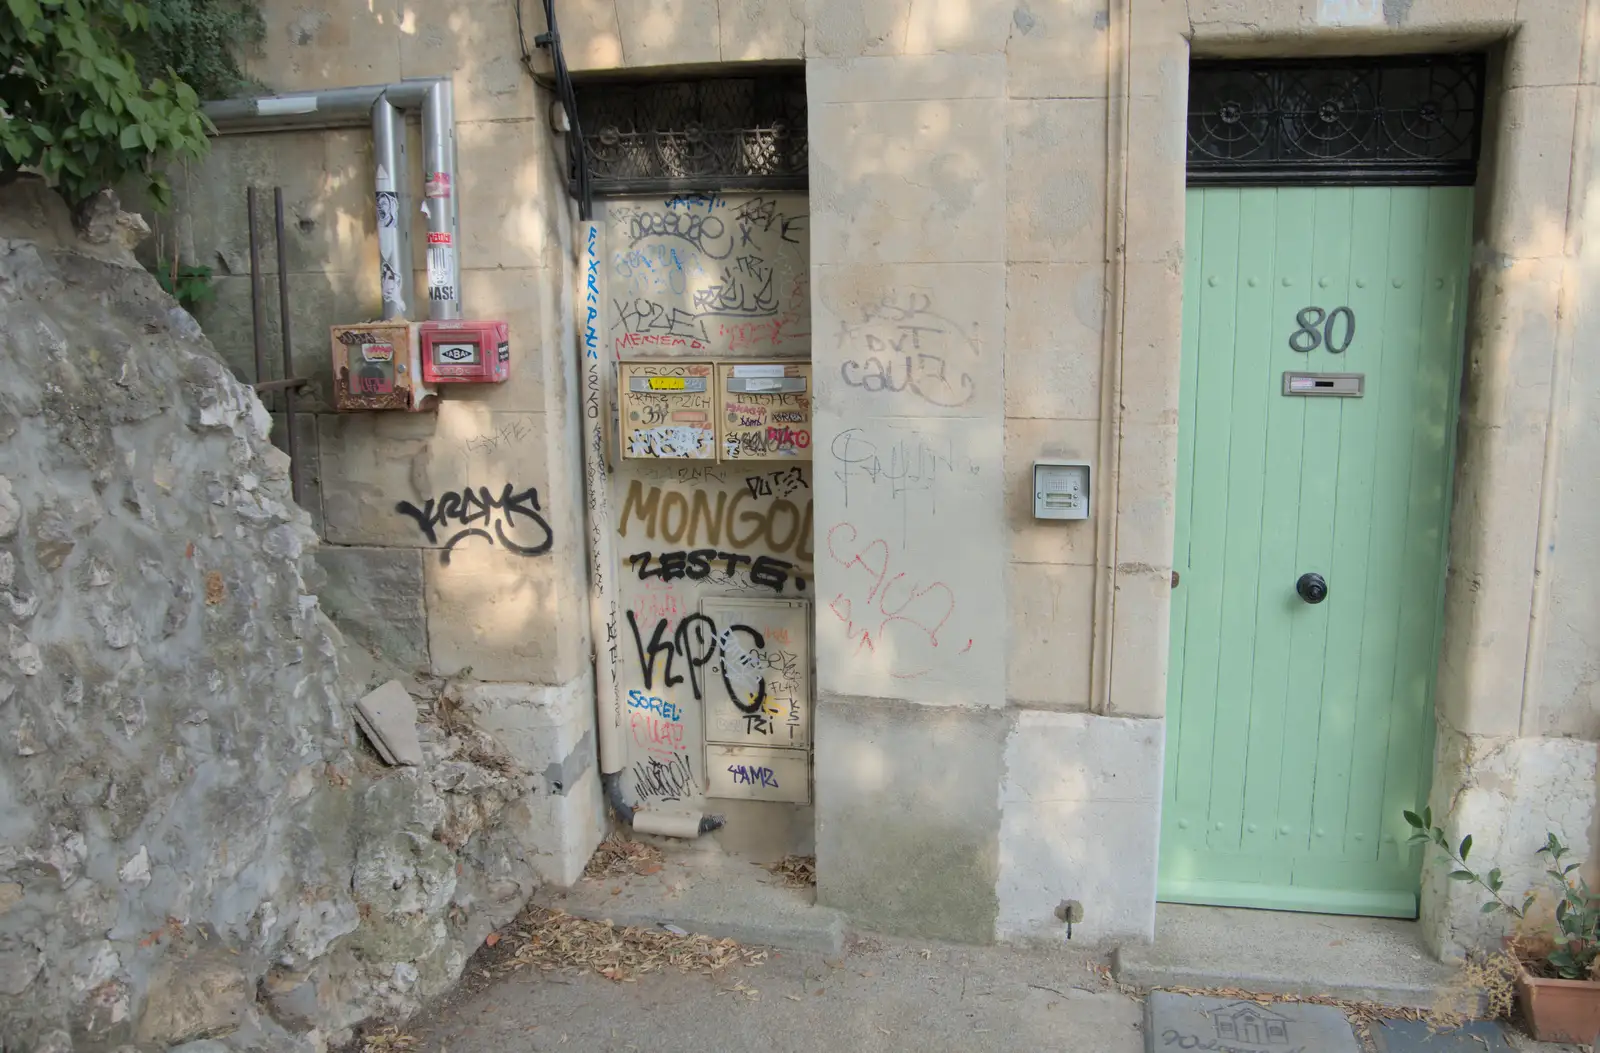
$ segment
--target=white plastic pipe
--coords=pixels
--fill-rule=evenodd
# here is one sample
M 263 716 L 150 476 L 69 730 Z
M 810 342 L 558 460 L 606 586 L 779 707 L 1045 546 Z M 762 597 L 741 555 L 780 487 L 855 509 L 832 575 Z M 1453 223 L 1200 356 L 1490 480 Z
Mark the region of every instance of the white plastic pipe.
M 1091 712 L 1110 712 L 1114 649 L 1121 439 L 1122 369 L 1125 333 L 1126 231 L 1130 134 L 1129 129 L 1132 63 L 1132 0 L 1113 0 L 1109 13 L 1107 80 L 1107 135 L 1104 257 L 1107 268 L 1102 354 L 1101 421 L 1099 447 L 1099 507 L 1096 522 L 1096 566 L 1091 661 Z
M 620 774 L 626 762 L 623 745 L 623 705 L 616 681 L 620 642 L 618 593 L 615 574 L 605 437 L 608 420 L 604 387 L 607 357 L 602 355 L 606 281 L 601 223 L 590 221 L 580 224 L 577 300 L 583 431 L 585 514 L 589 563 L 589 609 L 594 652 L 597 716 L 597 732 L 602 776 Z

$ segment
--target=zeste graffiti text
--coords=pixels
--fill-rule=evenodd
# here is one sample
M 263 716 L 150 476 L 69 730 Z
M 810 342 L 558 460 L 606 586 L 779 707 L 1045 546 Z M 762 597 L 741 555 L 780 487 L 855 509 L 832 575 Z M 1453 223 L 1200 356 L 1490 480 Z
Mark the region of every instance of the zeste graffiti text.
M 709 549 L 666 551 L 657 554 L 647 551 L 632 554 L 627 557 L 628 563 L 636 570 L 640 581 L 655 578 L 665 581 L 684 579 L 699 581 L 710 579 L 719 583 L 737 583 L 740 567 L 747 567 L 746 573 L 750 583 L 757 588 L 765 588 L 781 594 L 792 578 L 795 590 L 805 591 L 808 579 L 794 573 L 796 567 L 788 561 L 762 555 L 751 557 L 745 554 Z

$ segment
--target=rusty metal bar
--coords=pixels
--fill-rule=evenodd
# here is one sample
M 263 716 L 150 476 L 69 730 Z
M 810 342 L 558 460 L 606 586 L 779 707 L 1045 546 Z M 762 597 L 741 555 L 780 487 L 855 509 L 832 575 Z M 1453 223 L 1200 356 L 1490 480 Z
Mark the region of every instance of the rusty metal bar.
M 276 391 L 296 390 L 309 384 L 309 378 L 289 378 L 291 379 L 275 380 L 258 382 L 252 386 L 259 393 L 268 393 Z
M 248 186 L 247 193 L 248 230 L 252 328 L 254 356 L 255 381 L 262 382 L 265 371 L 266 343 L 261 299 L 256 187 Z
M 275 230 L 279 286 L 280 327 L 282 347 L 282 376 L 289 379 L 293 372 L 292 361 L 288 274 L 285 243 L 284 202 L 282 186 L 274 188 Z M 295 386 L 284 386 L 286 441 L 290 464 L 291 493 L 296 504 L 302 503 L 302 491 L 299 468 Z

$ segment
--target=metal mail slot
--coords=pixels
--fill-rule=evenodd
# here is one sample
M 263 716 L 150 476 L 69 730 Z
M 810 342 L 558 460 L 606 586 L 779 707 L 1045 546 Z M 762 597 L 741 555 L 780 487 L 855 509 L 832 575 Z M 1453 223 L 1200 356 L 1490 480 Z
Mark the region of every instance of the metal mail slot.
M 1354 373 L 1312 373 L 1284 372 L 1282 394 L 1286 396 L 1309 396 L 1362 397 L 1364 392 L 1364 374 Z
M 730 377 L 727 381 L 727 389 L 730 393 L 747 394 L 768 394 L 801 393 L 806 391 L 806 377 Z
M 707 389 L 707 377 L 690 377 L 634 376 L 629 378 L 629 391 L 645 393 L 704 393 Z

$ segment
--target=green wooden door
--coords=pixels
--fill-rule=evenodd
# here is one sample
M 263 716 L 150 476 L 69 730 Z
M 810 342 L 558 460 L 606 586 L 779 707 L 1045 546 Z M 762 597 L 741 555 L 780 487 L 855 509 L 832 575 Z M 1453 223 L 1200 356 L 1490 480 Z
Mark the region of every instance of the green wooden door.
M 1469 188 L 1199 188 L 1188 193 L 1180 447 L 1160 891 L 1167 901 L 1408 917 L 1416 914 L 1419 854 L 1407 846 L 1402 811 L 1425 800 L 1433 743 L 1432 690 L 1436 669 L 1472 210 Z M 1361 374 L 1361 397 L 1285 395 L 1286 373 Z M 1326 600 L 1312 604 L 1297 593 L 1297 580 L 1311 572 L 1325 578 Z

